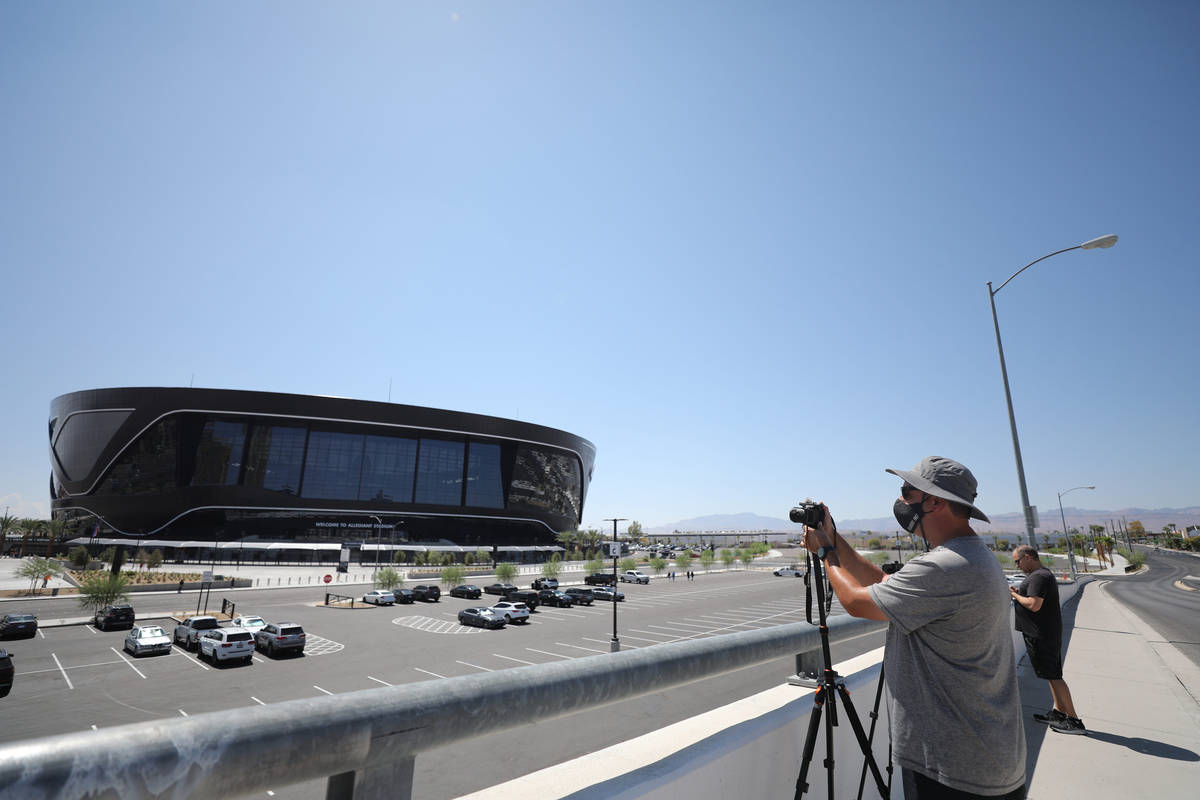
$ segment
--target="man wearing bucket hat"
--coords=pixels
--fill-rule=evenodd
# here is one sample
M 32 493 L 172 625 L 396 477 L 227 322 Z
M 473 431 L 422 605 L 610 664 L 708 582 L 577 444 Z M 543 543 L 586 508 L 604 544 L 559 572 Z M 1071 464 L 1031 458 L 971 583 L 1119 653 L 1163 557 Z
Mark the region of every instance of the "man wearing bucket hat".
M 974 504 L 978 482 L 965 466 L 948 458 L 933 456 L 921 460 L 911 471 L 887 469 L 905 482 L 892 511 L 905 531 L 921 534 L 930 549 L 890 576 L 861 556 L 838 534 L 828 509 L 819 530 L 807 530 L 803 544 L 825 560 L 828 578 L 842 606 L 852 616 L 888 621 L 884 667 L 889 690 L 889 711 L 893 758 L 901 768 L 905 800 L 933 798 L 1025 798 L 1025 746 L 1004 574 L 996 558 L 970 528 L 970 519 L 989 520 Z

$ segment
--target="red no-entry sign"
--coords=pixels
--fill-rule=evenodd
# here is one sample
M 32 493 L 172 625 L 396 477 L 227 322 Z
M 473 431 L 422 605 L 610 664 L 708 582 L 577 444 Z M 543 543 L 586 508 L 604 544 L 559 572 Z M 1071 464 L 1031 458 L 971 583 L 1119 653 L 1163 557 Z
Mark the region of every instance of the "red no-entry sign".
M 329 584 L 332 580 L 332 575 L 327 573 L 324 577 L 324 582 Z

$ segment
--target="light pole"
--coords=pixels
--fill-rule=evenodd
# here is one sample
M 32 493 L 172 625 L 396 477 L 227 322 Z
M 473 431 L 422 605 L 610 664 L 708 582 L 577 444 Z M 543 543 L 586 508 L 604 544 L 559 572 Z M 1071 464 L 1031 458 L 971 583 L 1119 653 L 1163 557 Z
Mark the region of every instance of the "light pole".
M 376 522 L 376 526 L 373 529 L 374 537 L 376 540 L 375 544 L 376 548 L 376 555 L 374 571 L 377 573 L 379 565 L 379 553 L 380 549 L 379 534 L 379 529 L 383 527 L 383 524 L 379 516 L 373 515 L 368 515 Z
M 620 644 L 617 632 L 617 568 L 620 549 L 617 545 L 617 523 L 620 521 L 626 521 L 627 518 L 606 518 L 605 521 L 612 521 L 614 534 L 612 551 L 613 559 L 613 583 L 612 588 L 613 596 L 612 600 L 613 612 L 613 628 L 612 639 L 610 645 L 610 652 L 619 652 L 620 648 Z
M 1037 543 L 1034 527 L 1033 513 L 1029 501 L 1007 374 L 994 299 L 995 295 L 1014 278 L 1033 265 L 1058 254 L 1078 249 L 1086 250 L 1111 248 L 1119 238 L 1115 235 L 1106 235 L 1075 246 L 1050 253 L 1029 263 L 1011 276 L 997 288 L 993 290 L 991 281 L 987 283 L 992 313 L 1009 418 L 1026 529 L 1030 545 L 1037 549 Z
M 1066 537 L 1068 549 L 1068 558 L 1073 580 L 1077 580 L 1077 572 L 1071 539 L 1065 520 L 1065 514 L 1062 503 L 1062 497 L 1070 492 L 1081 489 L 1094 490 L 1096 486 L 1080 486 L 1058 493 L 1058 500 L 1060 507 L 1060 516 L 1062 520 L 1064 536 Z

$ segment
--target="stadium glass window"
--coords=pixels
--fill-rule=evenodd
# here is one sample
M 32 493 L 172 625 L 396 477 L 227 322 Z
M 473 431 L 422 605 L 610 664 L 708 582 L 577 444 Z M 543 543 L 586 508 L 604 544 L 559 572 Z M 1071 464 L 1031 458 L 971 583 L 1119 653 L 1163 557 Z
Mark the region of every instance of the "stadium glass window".
M 311 431 L 309 436 L 303 482 L 302 496 L 312 498 L 351 500 L 358 500 L 359 482 L 362 469 L 364 435 L 319 431 Z
M 300 427 L 262 425 L 254 428 L 251 439 L 244 478 L 245 485 L 288 494 L 296 494 L 299 487 L 307 429 Z
M 501 468 L 501 448 L 498 444 L 475 442 L 469 442 L 467 464 L 466 506 L 497 508 L 504 508 L 504 498 Z
M 422 438 L 420 442 L 416 491 L 416 503 L 447 505 L 461 505 L 464 456 L 464 443 Z
M 173 418 L 166 418 L 153 425 L 122 453 L 105 477 L 98 494 L 130 495 L 160 493 L 176 487 L 176 469 L 178 442 L 178 421 Z
M 412 503 L 418 440 L 383 436 L 366 436 L 364 459 L 359 499 L 387 502 Z
M 76 413 L 66 419 L 53 442 L 53 449 L 68 480 L 81 480 L 94 468 L 101 453 L 118 429 L 131 414 L 129 410 L 106 410 L 102 411 Z
M 215 419 L 210 419 L 205 422 L 196 451 L 196 464 L 191 485 L 196 486 L 207 485 L 230 486 L 237 485 L 242 461 L 246 430 L 246 423 Z
M 572 518 L 579 520 L 582 493 L 581 484 L 581 467 L 577 457 L 550 451 L 530 445 L 523 444 L 518 449 L 508 494 L 508 505 L 510 509 L 522 507 Z

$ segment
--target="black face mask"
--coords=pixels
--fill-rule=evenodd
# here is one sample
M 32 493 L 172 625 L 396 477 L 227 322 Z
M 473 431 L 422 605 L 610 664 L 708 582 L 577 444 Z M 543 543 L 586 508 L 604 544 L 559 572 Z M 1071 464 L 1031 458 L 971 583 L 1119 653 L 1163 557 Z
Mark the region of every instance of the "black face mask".
M 906 503 L 901 499 L 897 499 L 894 504 L 893 511 L 895 518 L 904 529 L 910 533 L 914 533 L 919 525 L 924 514 L 921 508 L 924 502 L 925 498 L 918 502 L 911 504 Z

